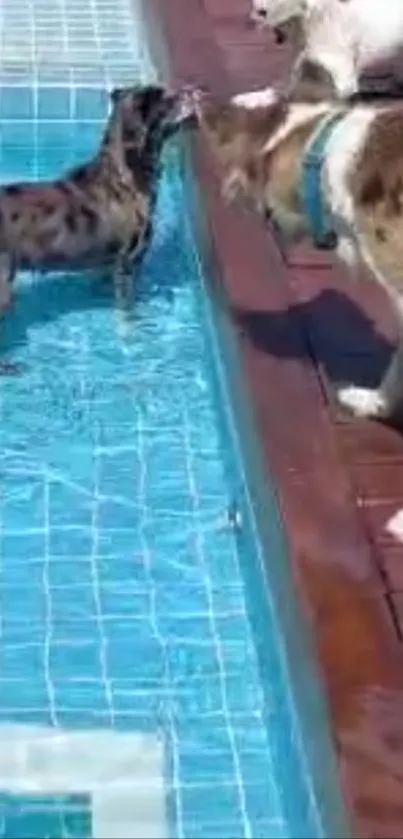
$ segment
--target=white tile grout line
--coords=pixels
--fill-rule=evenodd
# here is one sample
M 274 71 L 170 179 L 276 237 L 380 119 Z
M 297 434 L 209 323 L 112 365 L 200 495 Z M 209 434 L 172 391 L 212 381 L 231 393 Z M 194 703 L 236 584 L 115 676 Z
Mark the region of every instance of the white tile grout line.
M 50 505 L 49 478 L 46 467 L 43 472 L 44 514 L 44 551 L 43 574 L 43 585 L 45 600 L 45 626 L 46 632 L 44 641 L 43 660 L 44 675 L 46 686 L 46 691 L 49 704 L 49 710 L 51 723 L 55 728 L 57 724 L 56 697 L 51 672 L 51 658 L 52 626 L 53 617 L 52 614 L 52 600 L 49 577 L 50 573 Z
M 165 731 L 171 751 L 172 767 L 172 786 L 176 793 L 176 807 L 175 818 L 177 834 L 180 838 L 185 835 L 183 825 L 184 821 L 182 803 L 180 793 L 180 773 L 178 740 L 172 708 L 171 696 L 172 692 L 172 683 L 167 645 L 159 627 L 155 586 L 153 576 L 153 554 L 148 543 L 146 528 L 148 521 L 148 510 L 146 502 L 147 474 L 147 464 L 144 447 L 144 427 L 142 411 L 138 415 L 137 432 L 138 443 L 137 450 L 139 462 L 139 482 L 137 495 L 141 510 L 141 516 L 138 528 L 141 542 L 145 572 L 148 583 L 148 590 L 150 598 L 150 611 L 149 616 L 154 636 L 158 644 L 163 665 L 163 683 L 166 694 L 165 715 L 170 731 Z
M 116 724 L 114 702 L 108 663 L 108 647 L 104 624 L 105 617 L 102 608 L 101 589 L 98 566 L 99 544 L 99 515 L 100 495 L 99 491 L 100 469 L 100 460 L 98 448 L 98 433 L 94 448 L 93 477 L 91 511 L 91 552 L 90 556 L 92 591 L 95 609 L 95 617 L 98 633 L 99 654 L 101 674 L 109 716 L 109 724 L 113 729 Z M 88 353 L 88 341 L 82 340 L 81 355 Z

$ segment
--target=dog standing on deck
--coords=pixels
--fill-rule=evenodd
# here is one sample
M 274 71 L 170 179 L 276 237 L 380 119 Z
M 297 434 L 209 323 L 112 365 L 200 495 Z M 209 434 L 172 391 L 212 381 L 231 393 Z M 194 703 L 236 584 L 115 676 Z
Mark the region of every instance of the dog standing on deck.
M 304 79 L 305 59 L 321 66 L 330 74 L 339 98 L 345 99 L 359 92 L 360 77 L 382 65 L 388 66 L 397 88 L 401 88 L 403 83 L 403 0 L 346 0 L 252 0 L 252 18 L 261 25 L 271 27 L 277 35 L 277 40 L 289 38 L 298 55 L 292 75 L 292 86 Z
M 150 237 L 161 150 L 164 140 L 190 114 L 188 91 L 172 94 L 157 86 L 115 89 L 111 94 L 112 110 L 98 154 L 91 161 L 72 170 L 61 179 L 45 183 L 19 183 L 0 187 L 0 311 L 10 303 L 13 278 L 19 267 L 32 268 L 40 271 L 94 267 L 110 263 L 114 276 L 117 304 L 126 309 L 130 300 L 131 277 L 134 263 L 142 254 Z
M 240 195 L 251 200 L 261 213 L 270 217 L 286 236 L 293 240 L 303 237 L 314 237 L 319 227 L 332 234 L 337 243 L 338 255 L 352 268 L 361 262 L 369 268 L 373 276 L 387 291 L 401 325 L 401 339 L 390 366 L 377 390 L 351 386 L 340 388 L 339 401 L 357 416 L 402 420 L 403 405 L 403 104 L 345 106 L 335 102 L 307 103 L 293 102 L 271 89 L 261 92 L 241 95 L 225 102 L 216 102 L 207 95 L 195 94 L 195 108 L 198 121 L 220 165 L 223 178 L 223 193 L 229 200 Z M 322 145 L 313 170 L 307 168 L 309 154 L 320 140 Z

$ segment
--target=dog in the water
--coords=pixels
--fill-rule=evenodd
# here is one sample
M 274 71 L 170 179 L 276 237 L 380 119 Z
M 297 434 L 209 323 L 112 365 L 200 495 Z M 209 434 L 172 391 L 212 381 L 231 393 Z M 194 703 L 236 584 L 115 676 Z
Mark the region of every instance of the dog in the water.
M 51 182 L 35 183 L 19 183 L 0 187 L 0 312 L 10 303 L 13 278 L 18 268 L 30 268 L 42 271 L 94 267 L 110 264 L 113 273 L 118 304 L 127 308 L 130 296 L 130 282 L 134 264 L 143 252 L 150 238 L 162 146 L 165 139 L 191 113 L 188 90 L 174 94 L 159 86 L 116 89 L 111 94 L 112 109 L 98 153 L 92 160 L 70 171 L 62 178 Z

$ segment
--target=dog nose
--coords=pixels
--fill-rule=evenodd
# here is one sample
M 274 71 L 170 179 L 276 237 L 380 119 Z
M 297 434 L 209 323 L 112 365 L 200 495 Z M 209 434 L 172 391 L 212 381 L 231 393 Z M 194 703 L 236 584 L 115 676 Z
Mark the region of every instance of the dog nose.
M 200 86 L 194 85 L 188 85 L 184 90 L 185 96 L 193 103 L 194 107 L 200 106 L 205 98 L 206 98 L 208 93 L 207 90 Z
M 251 16 L 253 21 L 258 22 L 265 22 L 267 17 L 267 11 L 265 7 L 263 6 L 257 6 L 259 7 L 255 7 L 253 11 Z

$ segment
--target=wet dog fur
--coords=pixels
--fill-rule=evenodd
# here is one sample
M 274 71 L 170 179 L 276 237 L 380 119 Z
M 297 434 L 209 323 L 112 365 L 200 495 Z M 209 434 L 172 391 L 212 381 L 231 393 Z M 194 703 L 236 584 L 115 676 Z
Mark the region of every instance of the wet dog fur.
M 92 160 L 71 170 L 63 177 L 52 182 L 11 184 L 0 188 L 0 311 L 10 303 L 14 277 L 19 267 L 42 271 L 66 269 L 70 270 L 109 265 L 114 278 L 117 305 L 122 308 L 129 308 L 133 267 L 144 251 L 150 239 L 161 152 L 164 141 L 186 116 L 186 92 L 172 94 L 158 86 L 115 89 L 111 94 L 111 112 L 98 153 Z

